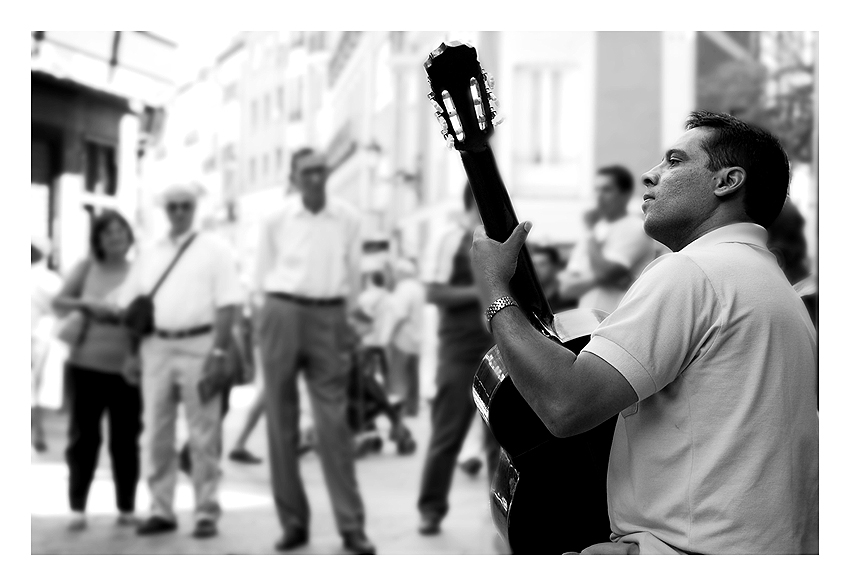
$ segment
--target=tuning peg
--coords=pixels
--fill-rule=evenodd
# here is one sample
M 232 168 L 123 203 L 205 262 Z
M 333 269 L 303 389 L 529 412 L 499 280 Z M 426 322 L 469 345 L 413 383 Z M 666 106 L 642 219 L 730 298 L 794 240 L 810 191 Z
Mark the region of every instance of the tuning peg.
M 451 136 L 447 136 L 446 139 L 446 144 L 448 149 L 454 149 L 454 145 L 455 141 L 453 137 Z
M 493 121 L 493 125 L 496 126 L 500 125 L 501 124 L 505 121 L 505 117 L 503 116 L 499 118 L 494 120 Z

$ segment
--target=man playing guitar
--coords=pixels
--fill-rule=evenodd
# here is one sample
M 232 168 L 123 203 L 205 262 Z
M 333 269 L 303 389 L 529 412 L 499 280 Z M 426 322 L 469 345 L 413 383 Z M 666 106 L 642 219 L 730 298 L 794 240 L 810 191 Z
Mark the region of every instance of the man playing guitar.
M 774 137 L 729 115 L 695 112 L 688 118 L 687 131 L 665 154 L 660 163 L 643 175 L 645 233 L 674 251 L 652 262 L 578 355 L 545 339 L 512 301 L 509 284 L 531 224 L 522 222 L 503 244 L 488 238 L 482 226 L 476 230 L 471 253 L 476 282 L 498 346 L 516 388 L 553 435 L 566 437 L 585 432 L 618 413 L 608 471 L 608 510 L 612 529 L 611 543 L 590 546 L 584 553 L 748 553 L 771 554 L 818 553 L 818 425 L 814 388 L 816 384 L 816 334 L 809 315 L 766 247 L 766 231 L 785 203 L 789 180 L 788 156 Z

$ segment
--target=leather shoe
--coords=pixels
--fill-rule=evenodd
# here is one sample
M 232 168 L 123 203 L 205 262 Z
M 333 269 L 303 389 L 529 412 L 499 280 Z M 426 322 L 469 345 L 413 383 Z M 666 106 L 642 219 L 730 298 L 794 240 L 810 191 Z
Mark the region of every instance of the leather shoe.
M 439 533 L 441 520 L 437 517 L 433 516 L 422 516 L 420 522 L 418 529 L 419 533 L 423 535 L 435 535 Z
M 215 522 L 211 519 L 202 519 L 197 522 L 194 530 L 192 536 L 196 538 L 208 538 L 217 535 L 217 527 Z
M 343 533 L 343 544 L 344 548 L 354 554 L 361 555 L 374 555 L 376 552 L 376 547 L 369 540 L 363 531 L 354 531 Z
M 303 528 L 297 528 L 285 532 L 283 537 L 275 543 L 275 549 L 278 551 L 288 551 L 302 546 L 307 544 L 309 536 L 307 530 Z
M 173 531 L 177 529 L 177 522 L 167 520 L 161 517 L 154 516 L 149 518 L 137 527 L 136 532 L 139 535 L 149 535 Z

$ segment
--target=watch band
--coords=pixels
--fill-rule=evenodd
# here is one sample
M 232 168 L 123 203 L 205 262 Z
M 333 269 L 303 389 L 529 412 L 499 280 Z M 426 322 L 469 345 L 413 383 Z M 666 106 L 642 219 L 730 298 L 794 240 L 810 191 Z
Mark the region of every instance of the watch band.
M 488 330 L 492 333 L 491 320 L 498 312 L 507 307 L 512 306 L 518 306 L 514 299 L 509 296 L 504 296 L 497 299 L 492 303 L 489 306 L 485 312 L 485 316 L 487 321 Z

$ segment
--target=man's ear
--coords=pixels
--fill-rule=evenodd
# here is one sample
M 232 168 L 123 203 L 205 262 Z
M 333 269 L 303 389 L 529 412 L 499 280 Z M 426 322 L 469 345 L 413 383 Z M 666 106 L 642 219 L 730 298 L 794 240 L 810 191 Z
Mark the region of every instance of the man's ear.
M 715 184 L 714 194 L 718 197 L 724 198 L 739 193 L 745 182 L 746 178 L 746 171 L 740 167 L 739 166 L 723 168 L 714 175 Z

